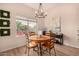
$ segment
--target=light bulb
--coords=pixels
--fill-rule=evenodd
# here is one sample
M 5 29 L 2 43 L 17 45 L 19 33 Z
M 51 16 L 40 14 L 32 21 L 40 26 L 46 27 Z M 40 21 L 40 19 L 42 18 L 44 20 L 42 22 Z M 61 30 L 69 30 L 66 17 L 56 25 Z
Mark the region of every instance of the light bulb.
M 37 14 L 37 11 L 35 11 L 35 14 Z

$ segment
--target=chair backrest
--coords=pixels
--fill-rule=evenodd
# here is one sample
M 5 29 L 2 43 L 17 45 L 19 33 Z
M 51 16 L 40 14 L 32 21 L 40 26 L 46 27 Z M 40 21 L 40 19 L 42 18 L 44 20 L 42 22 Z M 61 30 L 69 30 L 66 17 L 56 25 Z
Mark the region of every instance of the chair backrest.
M 45 33 L 46 36 L 50 36 L 50 33 Z
M 30 32 L 29 35 L 32 36 L 37 34 L 34 32 Z
M 53 39 L 55 43 L 55 34 L 50 32 L 49 32 L 44 35 L 49 36 L 50 36 L 52 41 Z
M 54 41 L 50 39 L 47 43 L 46 41 L 46 45 L 50 48 L 54 48 Z
M 54 46 L 54 39 L 56 38 L 53 37 L 49 37 L 51 38 L 47 41 L 43 43 L 45 44 L 42 46 L 47 46 L 49 48 L 53 48 Z

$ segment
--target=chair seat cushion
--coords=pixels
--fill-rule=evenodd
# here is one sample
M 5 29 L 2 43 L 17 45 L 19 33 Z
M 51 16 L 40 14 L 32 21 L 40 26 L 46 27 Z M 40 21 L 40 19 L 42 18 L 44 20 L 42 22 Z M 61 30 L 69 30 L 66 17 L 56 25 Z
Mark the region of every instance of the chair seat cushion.
M 33 41 L 31 41 L 28 45 L 29 48 L 33 48 L 37 46 L 37 43 Z

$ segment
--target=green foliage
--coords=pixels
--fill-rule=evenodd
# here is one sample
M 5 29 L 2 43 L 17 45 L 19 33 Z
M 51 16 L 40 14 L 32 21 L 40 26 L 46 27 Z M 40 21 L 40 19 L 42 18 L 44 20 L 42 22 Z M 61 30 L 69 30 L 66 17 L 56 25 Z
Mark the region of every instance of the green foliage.
M 28 29 L 28 25 L 25 25 L 18 21 L 16 21 L 17 30 L 20 31 L 24 31 Z
M 28 30 L 32 32 L 36 32 L 36 26 L 32 27 L 27 25 L 22 24 L 20 21 L 16 21 L 17 31 L 27 31 Z

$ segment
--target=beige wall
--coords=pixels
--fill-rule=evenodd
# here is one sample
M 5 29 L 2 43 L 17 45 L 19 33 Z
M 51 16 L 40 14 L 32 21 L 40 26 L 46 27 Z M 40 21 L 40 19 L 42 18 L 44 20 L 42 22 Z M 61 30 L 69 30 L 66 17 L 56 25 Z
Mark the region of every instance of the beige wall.
M 26 41 L 25 37 L 16 37 L 16 16 L 20 16 L 28 18 L 32 18 L 33 20 L 34 16 L 34 10 L 31 8 L 22 4 L 0 4 L 0 9 L 1 9 L 5 10 L 10 11 L 11 15 L 10 22 L 11 22 L 10 26 L 11 30 L 11 35 L 10 36 L 0 37 L 0 52 L 3 51 L 14 48 L 21 46 L 23 46 L 24 45 Z
M 79 39 L 78 41 L 77 31 L 75 30 L 79 29 L 79 16 L 78 18 L 79 14 L 79 9 L 78 4 L 60 4 L 56 6 L 55 7 L 50 9 L 48 12 L 48 14 L 46 18 L 45 19 L 41 19 L 39 27 L 42 28 L 44 27 L 44 20 L 45 22 L 45 27 L 49 28 L 48 29 L 48 30 L 52 29 L 52 25 L 55 23 L 51 20 L 53 20 L 52 17 L 56 16 L 60 16 L 61 18 L 61 29 L 63 30 L 61 30 L 64 35 L 64 44 L 67 45 L 79 48 L 79 41 L 78 43 Z M 25 37 L 16 37 L 16 26 L 15 19 L 16 21 L 16 16 L 20 16 L 28 18 L 34 18 L 34 12 L 35 10 L 29 7 L 22 4 L 0 4 L 0 9 L 3 9 L 11 12 L 11 20 L 10 18 L 11 24 L 11 28 L 10 26 L 11 30 L 11 35 L 6 37 L 0 37 L 0 52 L 5 50 L 10 49 L 24 45 L 26 40 Z
M 53 21 L 52 17 L 54 17 L 54 16 L 60 16 L 61 17 L 61 31 L 64 34 L 64 43 L 65 45 L 72 46 L 72 47 L 76 47 L 79 48 L 79 41 L 78 42 L 77 29 L 79 29 L 79 6 L 78 6 L 79 4 L 60 4 L 56 6 L 55 8 L 51 8 L 51 10 L 49 10 L 49 12 L 48 12 L 48 17 L 46 18 L 45 25 L 49 30 L 52 29 Z M 78 27 L 78 28 L 77 28 Z

